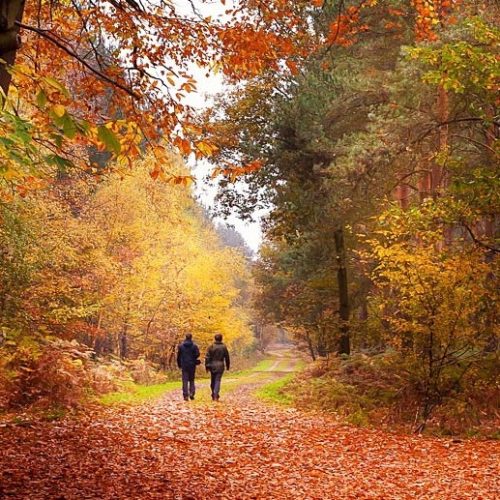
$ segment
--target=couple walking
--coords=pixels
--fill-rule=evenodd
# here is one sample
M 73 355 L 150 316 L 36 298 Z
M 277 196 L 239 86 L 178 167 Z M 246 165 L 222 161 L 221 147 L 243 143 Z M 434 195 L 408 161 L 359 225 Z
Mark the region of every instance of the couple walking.
M 192 341 L 192 334 L 188 332 L 184 341 L 179 345 L 177 355 L 177 362 L 178 366 L 182 371 L 182 389 L 183 395 L 185 402 L 189 399 L 193 400 L 195 395 L 195 374 L 196 366 L 201 364 L 199 347 Z M 216 334 L 214 338 L 214 342 L 208 349 L 205 358 L 205 369 L 211 373 L 211 393 L 213 401 L 219 401 L 219 396 L 222 376 L 225 368 L 230 369 L 230 359 L 228 349 L 223 343 L 221 334 Z

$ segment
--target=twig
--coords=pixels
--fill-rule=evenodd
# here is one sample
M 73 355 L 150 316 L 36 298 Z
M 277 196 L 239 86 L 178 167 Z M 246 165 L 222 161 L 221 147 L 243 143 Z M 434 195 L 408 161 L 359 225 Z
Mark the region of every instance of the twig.
M 135 99 L 140 100 L 140 96 L 135 92 L 126 86 L 112 79 L 100 71 L 93 67 L 70 48 L 66 46 L 46 30 L 41 29 L 16 21 L 16 25 L 23 29 L 34 32 L 45 38 L 79 62 L 88 69 L 95 74 L 112 85 L 119 88 Z
M 500 253 L 500 250 L 485 243 L 478 239 L 474 234 L 471 228 L 462 220 L 463 221 L 460 221 L 462 225 L 468 232 L 470 236 L 474 243 L 493 252 L 498 253 Z

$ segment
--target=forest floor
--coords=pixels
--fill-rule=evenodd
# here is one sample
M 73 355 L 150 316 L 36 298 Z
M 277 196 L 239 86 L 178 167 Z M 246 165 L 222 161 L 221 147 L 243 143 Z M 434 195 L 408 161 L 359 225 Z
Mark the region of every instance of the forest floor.
M 200 383 L 195 402 L 183 402 L 178 388 L 153 401 L 130 406 L 118 405 L 90 409 L 78 417 L 72 416 L 54 422 L 40 421 L 21 426 L 8 424 L 0 425 L 0 498 L 19 499 L 291 499 L 498 499 L 500 488 L 500 443 L 494 441 L 456 440 L 411 436 L 349 426 L 330 416 L 266 403 L 255 396 L 257 390 L 290 375 L 302 362 L 289 351 L 277 348 L 271 359 L 261 363 L 253 370 L 236 377 L 227 372 L 223 378 L 221 403 L 211 403 L 206 380 Z

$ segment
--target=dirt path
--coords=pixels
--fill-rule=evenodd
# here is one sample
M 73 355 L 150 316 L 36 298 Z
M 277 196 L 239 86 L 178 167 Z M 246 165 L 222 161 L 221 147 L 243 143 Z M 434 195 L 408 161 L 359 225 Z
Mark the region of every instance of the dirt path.
M 278 365 L 280 364 L 281 360 L 276 360 L 273 364 L 267 371 L 277 371 Z
M 499 490 L 498 457 L 500 446 L 497 442 L 459 442 L 399 435 L 347 426 L 325 416 L 266 405 L 252 398 L 252 390 L 268 380 L 282 375 L 271 372 L 252 374 L 232 387 L 228 376 L 223 384 L 223 403 L 204 402 L 203 396 L 193 404 L 182 402 L 173 394 L 153 403 L 134 407 L 111 408 L 88 413 L 80 418 L 51 423 L 45 422 L 28 427 L 17 426 L 0 429 L 0 498 L 19 499 L 278 499 L 466 499 L 494 499 Z

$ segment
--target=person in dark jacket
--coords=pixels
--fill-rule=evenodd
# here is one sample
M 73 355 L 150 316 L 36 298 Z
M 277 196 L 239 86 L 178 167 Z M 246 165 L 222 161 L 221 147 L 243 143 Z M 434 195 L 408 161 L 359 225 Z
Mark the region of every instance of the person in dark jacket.
M 183 397 L 186 402 L 189 399 L 193 400 L 195 395 L 195 374 L 196 366 L 201 363 L 199 359 L 200 353 L 198 346 L 193 342 L 191 333 L 187 333 L 184 341 L 179 345 L 177 355 L 177 362 L 178 366 L 182 371 L 182 387 Z
M 230 365 L 230 359 L 228 349 L 222 342 L 222 334 L 216 334 L 214 338 L 215 342 L 209 347 L 206 355 L 205 362 L 206 370 L 211 372 L 211 383 L 212 401 L 219 401 L 219 396 L 222 376 L 225 368 L 229 371 Z

